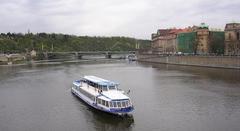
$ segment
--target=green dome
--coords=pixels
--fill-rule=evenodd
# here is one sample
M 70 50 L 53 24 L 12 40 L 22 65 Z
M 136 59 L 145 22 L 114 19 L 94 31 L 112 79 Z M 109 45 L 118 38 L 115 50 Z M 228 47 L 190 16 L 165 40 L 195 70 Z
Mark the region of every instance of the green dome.
M 207 30 L 209 26 L 204 23 L 201 23 L 199 27 L 200 28 L 207 28 Z

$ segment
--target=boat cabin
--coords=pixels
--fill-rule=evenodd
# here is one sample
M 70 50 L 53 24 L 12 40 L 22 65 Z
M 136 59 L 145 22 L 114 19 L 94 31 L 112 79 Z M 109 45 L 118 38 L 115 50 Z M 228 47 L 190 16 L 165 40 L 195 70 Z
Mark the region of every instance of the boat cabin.
M 103 79 L 93 76 L 85 76 L 83 79 L 84 82 L 93 87 L 101 91 L 117 90 L 118 90 L 118 86 L 119 84 L 114 82 Z

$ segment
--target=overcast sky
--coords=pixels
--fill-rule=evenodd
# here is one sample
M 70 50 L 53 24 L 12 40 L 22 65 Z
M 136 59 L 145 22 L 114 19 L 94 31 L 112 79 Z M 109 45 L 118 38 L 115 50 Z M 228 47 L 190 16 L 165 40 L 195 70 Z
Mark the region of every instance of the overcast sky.
M 173 27 L 182 28 L 194 25 L 198 25 L 202 22 L 207 23 L 212 28 L 224 28 L 225 24 L 231 22 L 240 22 L 240 0 L 0 0 L 0 32 L 6 33 L 9 32 L 19 32 L 26 33 L 29 28 L 32 33 L 40 32 L 72 34 L 77 35 L 102 36 L 125 36 L 146 39 L 150 39 L 151 33 L 156 32 L 160 28 L 169 28 Z

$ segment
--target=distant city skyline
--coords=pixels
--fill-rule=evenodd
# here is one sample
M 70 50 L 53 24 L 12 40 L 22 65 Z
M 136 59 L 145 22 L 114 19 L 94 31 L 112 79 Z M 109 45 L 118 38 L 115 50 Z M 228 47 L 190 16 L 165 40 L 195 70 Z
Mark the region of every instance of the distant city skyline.
M 206 0 L 167 0 L 169 1 L 161 0 L 0 0 L 0 33 L 14 32 L 17 33 L 27 33 L 29 29 L 33 33 L 41 32 L 70 34 L 84 36 L 86 35 L 91 36 L 120 36 L 133 37 L 143 39 L 151 39 L 151 34 L 160 28 L 184 28 L 189 26 L 198 25 L 203 22 L 207 24 L 211 28 L 217 28 L 224 29 L 226 23 L 236 22 L 240 22 L 239 11 L 240 13 L 240 0 L 234 0 L 229 1 L 225 0 L 214 0 L 210 1 Z

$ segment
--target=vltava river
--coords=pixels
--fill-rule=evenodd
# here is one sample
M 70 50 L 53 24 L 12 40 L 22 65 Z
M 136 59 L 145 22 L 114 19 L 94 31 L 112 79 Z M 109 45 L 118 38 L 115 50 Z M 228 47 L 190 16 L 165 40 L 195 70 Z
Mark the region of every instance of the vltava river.
M 240 71 L 238 70 L 190 67 L 191 66 L 180 66 L 162 65 L 120 61 L 114 62 L 96 63 L 50 64 L 25 66 L 5 67 L 0 67 L 0 131 L 110 131 L 114 130 L 121 131 L 219 131 L 240 131 Z M 119 82 L 122 89 L 126 91 L 130 89 L 130 96 L 134 105 L 135 109 L 132 117 L 118 117 L 97 111 L 89 107 L 72 94 L 70 91 L 72 81 L 84 75 L 93 75 Z

